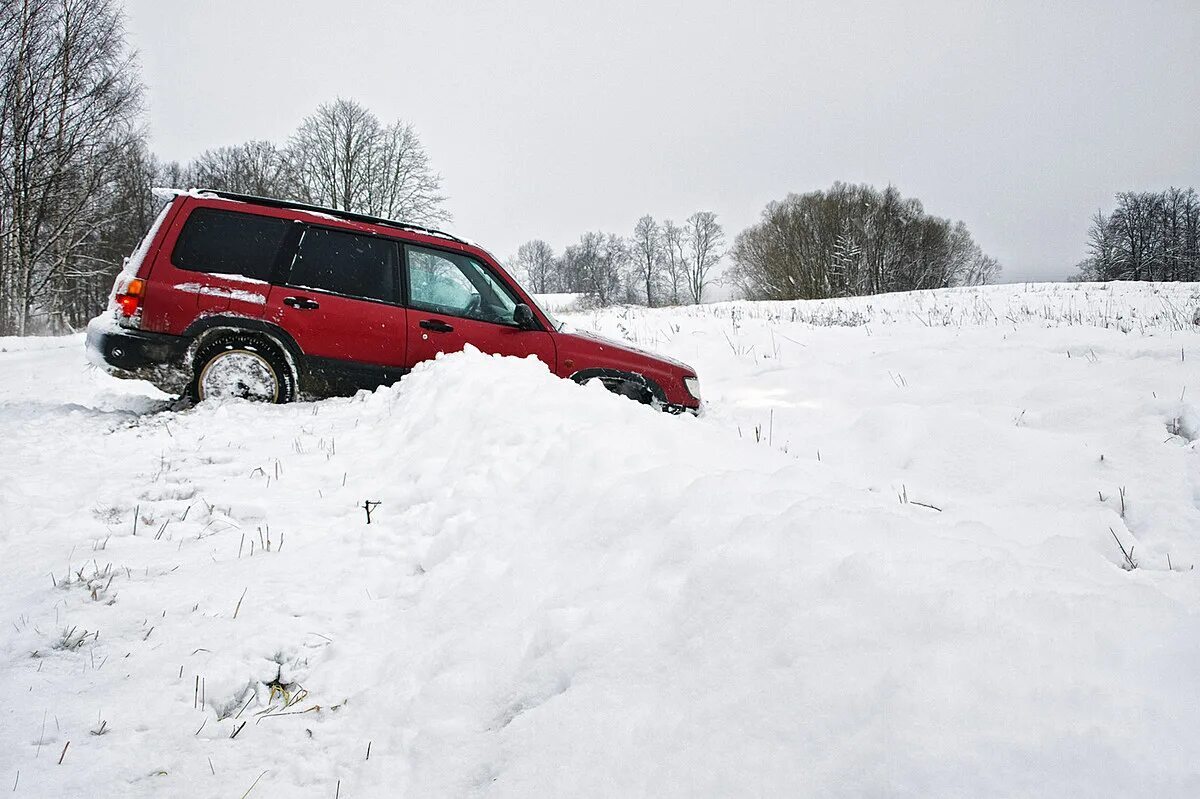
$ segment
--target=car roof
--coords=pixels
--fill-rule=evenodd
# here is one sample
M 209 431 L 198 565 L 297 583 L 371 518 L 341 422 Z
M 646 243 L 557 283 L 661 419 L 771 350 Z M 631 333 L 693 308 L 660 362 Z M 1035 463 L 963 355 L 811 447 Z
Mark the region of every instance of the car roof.
M 445 239 L 468 246 L 474 246 L 471 242 L 447 232 L 421 225 L 395 220 L 283 199 L 264 197 L 210 189 L 197 189 L 185 193 L 200 197 L 214 197 L 244 203 L 268 207 L 301 211 L 314 215 L 330 217 L 335 219 L 377 225 L 419 233 L 429 236 Z

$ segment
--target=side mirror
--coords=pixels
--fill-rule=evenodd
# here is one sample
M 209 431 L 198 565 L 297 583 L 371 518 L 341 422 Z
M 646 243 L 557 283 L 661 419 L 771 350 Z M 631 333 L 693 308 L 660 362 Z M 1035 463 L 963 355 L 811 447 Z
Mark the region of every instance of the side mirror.
M 528 305 L 522 303 L 515 306 L 513 314 L 513 318 L 516 325 L 523 330 L 531 330 L 537 328 L 537 321 L 532 311 Z

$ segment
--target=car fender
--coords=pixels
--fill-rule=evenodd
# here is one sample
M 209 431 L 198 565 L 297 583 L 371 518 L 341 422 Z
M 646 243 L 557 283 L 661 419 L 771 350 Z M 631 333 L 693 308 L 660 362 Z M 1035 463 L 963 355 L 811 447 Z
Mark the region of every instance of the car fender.
M 246 331 L 267 337 L 279 346 L 293 373 L 294 378 L 299 379 L 301 375 L 299 364 L 303 362 L 304 355 L 292 337 L 279 326 L 256 318 L 217 314 L 202 317 L 192 322 L 185 331 L 185 335 L 191 337 L 193 341 L 188 353 L 188 358 L 193 357 L 196 349 L 203 340 L 217 331 Z
M 639 373 L 610 368 L 588 368 L 569 374 L 569 379 L 579 383 L 596 378 L 609 378 L 626 380 L 646 387 L 657 402 L 663 405 L 669 404 L 665 391 L 656 381 Z

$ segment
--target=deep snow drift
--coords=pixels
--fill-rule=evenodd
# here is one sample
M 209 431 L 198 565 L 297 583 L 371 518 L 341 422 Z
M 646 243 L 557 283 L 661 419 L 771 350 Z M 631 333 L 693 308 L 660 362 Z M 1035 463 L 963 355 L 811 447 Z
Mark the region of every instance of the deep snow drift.
M 539 363 L 464 353 L 424 366 L 397 387 L 349 399 L 266 408 L 235 402 L 176 412 L 148 386 L 113 380 L 84 366 L 80 337 L 0 344 L 0 676 L 0 774 L 19 796 L 281 796 L 628 795 L 1193 796 L 1200 792 L 1200 581 L 1200 473 L 1196 460 L 1197 286 L 1012 287 L 818 303 L 726 304 L 695 309 L 611 310 L 569 319 L 687 360 L 699 369 L 709 411 L 701 419 L 665 416 L 602 391 L 554 379 Z

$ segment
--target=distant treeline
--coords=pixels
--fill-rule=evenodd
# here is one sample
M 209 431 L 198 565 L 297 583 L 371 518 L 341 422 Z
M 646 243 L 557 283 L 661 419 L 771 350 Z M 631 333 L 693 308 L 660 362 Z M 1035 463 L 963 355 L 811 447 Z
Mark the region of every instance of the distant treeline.
M 720 279 L 746 298 L 783 300 L 838 297 L 986 283 L 999 273 L 998 262 L 982 252 L 963 224 L 927 215 L 918 200 L 903 198 L 894 186 L 883 189 L 837 183 L 830 190 L 794 195 L 766 206 L 760 223 L 740 233 L 728 253 L 723 252 L 724 236 L 714 214 L 705 211 L 690 217 L 682 227 L 643 216 L 629 238 L 589 232 L 558 257 L 544 241 L 527 242 L 510 263 L 532 283 L 534 291 L 568 291 L 587 294 L 596 304 L 633 303 L 654 305 L 701 302 L 717 263 L 726 254 L 732 263 Z
M 680 225 L 668 219 L 660 223 L 651 215 L 642 216 L 628 237 L 610 233 L 588 232 L 558 255 L 548 243 L 541 239 L 525 242 L 508 264 L 535 293 L 577 293 L 585 295 L 592 304 L 603 306 L 619 303 L 655 306 L 701 302 L 712 279 L 713 271 L 723 255 L 724 233 L 715 213 L 702 211 L 691 215 Z
M 759 223 L 738 234 L 731 252 L 733 263 L 728 275 L 746 298 L 783 300 L 840 297 L 986 283 L 997 275 L 1001 267 L 974 242 L 965 225 L 926 214 L 919 200 L 902 197 L 894 186 L 881 191 L 868 185 L 851 185 L 838 182 L 828 190 L 793 195 L 767 206 Z
M 402 121 L 384 123 L 359 103 L 342 98 L 318 106 L 284 142 L 255 141 L 209 150 L 186 164 L 160 162 L 146 145 L 141 72 L 127 45 L 119 0 L 23 0 L 0 3 L 0 335 L 78 328 L 103 308 L 120 263 L 136 246 L 163 202 L 151 193 L 153 185 L 210 188 L 286 198 L 419 223 L 436 223 L 449 219 L 440 179 L 413 128 Z M 791 195 L 766 207 L 759 222 L 738 234 L 729 248 L 715 212 L 699 210 L 680 223 L 643 216 L 628 235 L 588 232 L 558 254 L 541 239 L 524 243 L 509 263 L 536 292 L 578 292 L 599 304 L 630 303 L 657 305 L 704 301 L 718 278 L 751 299 L 825 298 L 983 283 L 995 278 L 1000 266 L 975 243 L 964 224 L 926 214 L 919 200 L 902 197 L 897 189 L 835 183 L 829 190 Z M 1200 202 L 1191 188 L 1117 195 L 1117 209 L 1093 219 L 1088 259 L 1079 266 L 1081 279 L 1200 280 Z
M 1116 195 L 1116 208 L 1108 215 L 1098 211 L 1093 218 L 1088 241 L 1089 257 L 1080 263 L 1077 279 L 1093 281 L 1127 280 L 1168 281 L 1200 281 L 1200 201 L 1195 190 L 1190 188 L 1171 188 L 1161 192 L 1124 192 Z

